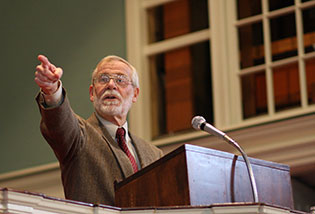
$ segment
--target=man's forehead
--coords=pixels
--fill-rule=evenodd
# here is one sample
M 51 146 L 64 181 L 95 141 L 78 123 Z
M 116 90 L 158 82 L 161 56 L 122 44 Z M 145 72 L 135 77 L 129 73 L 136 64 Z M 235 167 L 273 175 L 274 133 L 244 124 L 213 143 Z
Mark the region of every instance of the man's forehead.
M 117 73 L 130 75 L 131 74 L 131 70 L 130 67 L 123 62 L 119 61 L 112 61 L 108 62 L 105 62 L 101 63 L 98 67 L 98 73 Z

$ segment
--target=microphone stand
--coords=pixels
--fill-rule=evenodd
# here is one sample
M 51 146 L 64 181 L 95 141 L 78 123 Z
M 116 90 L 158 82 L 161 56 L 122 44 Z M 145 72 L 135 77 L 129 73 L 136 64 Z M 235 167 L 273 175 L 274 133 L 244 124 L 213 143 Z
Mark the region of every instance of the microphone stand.
M 195 116 L 192 120 L 192 126 L 196 129 L 200 129 L 216 136 L 223 139 L 223 140 L 227 142 L 236 148 L 241 154 L 245 162 L 247 169 L 253 194 L 254 202 L 257 203 L 259 202 L 257 188 L 256 183 L 251 165 L 248 158 L 246 153 L 243 150 L 240 145 L 223 132 L 217 129 L 213 126 L 205 122 L 207 121 L 202 117 L 200 116 Z
M 239 144 L 235 142 L 235 141 L 225 134 L 223 137 L 224 140 L 235 147 L 241 154 L 244 160 L 247 167 L 248 175 L 249 173 L 250 182 L 252 189 L 253 196 L 254 198 L 254 202 L 257 203 L 259 202 L 258 195 L 258 193 L 256 183 L 253 172 L 252 167 L 250 163 L 246 153 L 243 150 Z

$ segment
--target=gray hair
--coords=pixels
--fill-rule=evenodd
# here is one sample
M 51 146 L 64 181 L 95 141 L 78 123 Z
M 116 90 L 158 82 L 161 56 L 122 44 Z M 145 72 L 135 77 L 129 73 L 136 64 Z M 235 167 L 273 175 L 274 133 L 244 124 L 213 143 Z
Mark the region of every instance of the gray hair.
M 96 77 L 98 70 L 98 69 L 101 64 L 106 63 L 113 61 L 118 61 L 122 62 L 128 66 L 131 69 L 132 73 L 132 85 L 137 88 L 139 88 L 139 78 L 136 70 L 129 62 L 122 58 L 118 56 L 113 55 L 109 55 L 109 56 L 104 57 L 97 65 L 92 74 L 92 85 L 95 77 Z

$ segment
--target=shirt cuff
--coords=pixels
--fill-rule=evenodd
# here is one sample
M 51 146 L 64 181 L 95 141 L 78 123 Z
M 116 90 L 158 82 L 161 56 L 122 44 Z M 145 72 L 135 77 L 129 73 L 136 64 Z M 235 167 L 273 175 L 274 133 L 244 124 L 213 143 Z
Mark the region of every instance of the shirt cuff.
M 47 107 L 55 107 L 60 105 L 62 101 L 62 83 L 59 79 L 58 86 L 58 88 L 56 92 L 50 95 L 46 94 L 42 91 L 41 92 L 42 95 L 44 99 L 44 101 Z

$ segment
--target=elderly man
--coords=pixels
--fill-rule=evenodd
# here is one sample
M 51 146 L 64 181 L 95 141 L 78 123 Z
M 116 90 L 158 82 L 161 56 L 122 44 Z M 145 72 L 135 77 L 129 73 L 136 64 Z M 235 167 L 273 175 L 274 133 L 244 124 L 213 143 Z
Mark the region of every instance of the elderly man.
M 63 185 L 66 198 L 91 203 L 97 203 L 109 205 L 114 205 L 114 181 L 118 182 L 131 175 L 142 168 L 162 157 L 162 151 L 128 132 L 127 114 L 133 103 L 137 101 L 139 93 L 139 85 L 138 76 L 134 67 L 122 58 L 115 56 L 109 56 L 104 58 L 99 62 L 92 75 L 92 82 L 89 88 L 90 100 L 94 104 L 95 112 L 86 120 L 75 114 L 71 108 L 65 91 L 60 80 L 63 73 L 62 69 L 53 65 L 45 56 L 39 54 L 38 58 L 41 64 L 36 67 L 35 81 L 41 90 L 36 99 L 39 107 L 42 118 L 40 127 L 43 135 L 53 150 L 60 164 Z

